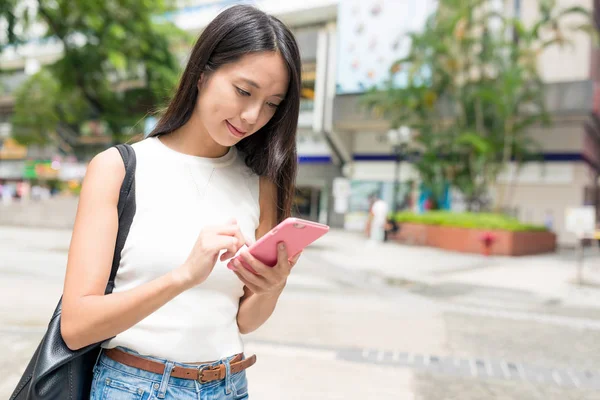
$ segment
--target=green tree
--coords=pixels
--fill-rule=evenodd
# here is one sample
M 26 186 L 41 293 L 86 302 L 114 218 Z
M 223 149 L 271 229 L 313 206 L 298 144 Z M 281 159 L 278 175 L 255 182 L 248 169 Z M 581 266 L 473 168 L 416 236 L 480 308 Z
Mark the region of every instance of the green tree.
M 4 50 L 6 46 L 10 45 L 21 44 L 24 38 L 18 32 L 28 27 L 31 17 L 29 8 L 19 6 L 19 0 L 3 0 L 0 4 L 0 25 L 5 29 L 4 33 L 0 33 L 0 53 Z
M 529 27 L 524 26 L 520 20 L 506 17 L 491 8 L 488 0 L 439 0 L 437 11 L 428 19 L 423 31 L 408 34 L 411 45 L 408 55 L 391 66 L 391 77 L 384 90 L 374 88 L 363 96 L 363 104 L 389 118 L 392 128 L 407 124 L 418 133 L 412 146 L 422 155 L 415 166 L 425 187 L 432 192 L 436 204 L 443 197 L 443 188 L 449 183 L 464 194 L 469 209 L 484 209 L 489 207 L 487 199 L 488 190 L 503 169 L 514 159 L 519 166 L 536 158 L 540 148 L 526 133 L 532 125 L 550 123 L 544 100 L 544 85 L 538 72 L 538 57 L 548 47 L 568 44 L 562 22 L 567 15 L 580 14 L 589 19 L 587 11 L 578 7 L 558 10 L 554 0 L 539 0 L 540 18 Z M 399 74 L 406 78 L 405 86 L 396 85 L 396 78 Z M 502 191 L 498 197 L 498 208 L 503 205 L 504 196 Z M 588 28 L 585 20 L 577 29 Z
M 90 126 L 104 128 L 99 131 L 111 136 L 111 141 L 122 141 L 129 135 L 142 131 L 139 121 L 163 103 L 175 85 L 179 74 L 179 62 L 173 52 L 173 47 L 188 40 L 188 36 L 162 17 L 171 7 L 165 0 L 52 0 L 38 0 L 33 9 L 27 10 L 18 2 L 9 2 L 0 7 L 0 19 L 7 28 L 6 45 L 18 46 L 29 39 L 30 28 L 41 26 L 44 32 L 37 40 L 59 42 L 63 49 L 61 57 L 53 63 L 45 66 L 17 91 L 13 123 L 15 139 L 23 143 L 56 143 L 65 148 L 86 148 L 80 145 Z

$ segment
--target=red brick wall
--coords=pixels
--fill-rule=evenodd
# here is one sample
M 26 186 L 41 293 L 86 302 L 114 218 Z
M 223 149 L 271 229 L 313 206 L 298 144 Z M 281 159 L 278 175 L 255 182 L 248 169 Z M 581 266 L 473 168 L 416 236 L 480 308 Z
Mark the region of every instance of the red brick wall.
M 407 223 L 403 223 L 395 239 L 400 242 L 405 243 L 423 245 L 454 251 L 470 253 L 483 253 L 484 248 L 481 239 L 487 230 L 461 228 Z M 552 252 L 556 250 L 556 235 L 549 232 L 525 232 L 491 231 L 497 237 L 491 248 L 491 254 L 498 255 L 509 255 L 514 256 Z

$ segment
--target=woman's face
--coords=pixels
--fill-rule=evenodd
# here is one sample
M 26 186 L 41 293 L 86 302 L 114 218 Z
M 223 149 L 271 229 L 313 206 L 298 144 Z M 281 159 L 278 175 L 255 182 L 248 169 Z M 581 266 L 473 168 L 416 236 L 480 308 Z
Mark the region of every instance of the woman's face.
M 276 52 L 262 52 L 245 55 L 236 62 L 224 65 L 214 72 L 202 78 L 199 83 L 199 93 L 196 104 L 196 110 L 204 127 L 212 139 L 221 146 L 229 147 L 260 130 L 273 116 L 286 94 L 289 78 L 286 65 L 280 54 Z

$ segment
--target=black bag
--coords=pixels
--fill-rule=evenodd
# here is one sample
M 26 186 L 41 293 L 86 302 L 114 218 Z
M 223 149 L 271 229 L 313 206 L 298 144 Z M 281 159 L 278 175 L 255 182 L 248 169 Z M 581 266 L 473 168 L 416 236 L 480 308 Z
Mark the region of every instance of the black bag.
M 79 400 L 88 399 L 91 387 L 94 366 L 100 351 L 100 342 L 72 352 L 64 343 L 60 330 L 62 297 L 48 325 L 47 331 L 29 363 L 15 390 L 9 400 Z M 110 277 L 105 292 L 106 294 L 111 293 L 114 287 L 114 281 L 120 261 L 120 255 L 129 231 L 135 212 L 135 176 L 136 160 L 134 151 L 127 143 L 115 146 L 119 151 L 124 162 L 126 173 L 120 191 L 118 205 L 119 226 Z

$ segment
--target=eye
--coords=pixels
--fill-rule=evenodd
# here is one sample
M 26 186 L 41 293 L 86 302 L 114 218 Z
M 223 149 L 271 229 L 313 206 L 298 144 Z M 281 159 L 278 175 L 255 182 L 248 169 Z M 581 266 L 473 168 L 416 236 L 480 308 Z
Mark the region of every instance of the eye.
M 250 93 L 238 87 L 236 87 L 237 92 L 241 95 L 244 96 L 250 96 Z
M 279 105 L 277 104 L 272 103 L 268 102 L 267 105 L 272 108 L 275 109 L 279 107 Z

